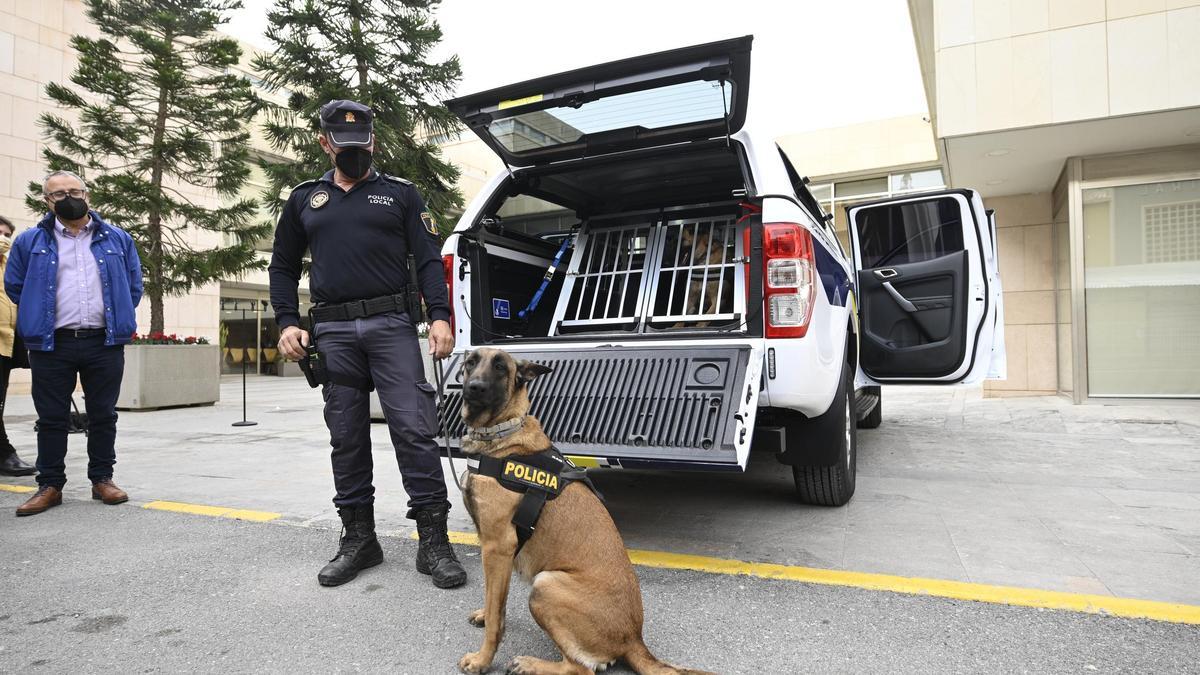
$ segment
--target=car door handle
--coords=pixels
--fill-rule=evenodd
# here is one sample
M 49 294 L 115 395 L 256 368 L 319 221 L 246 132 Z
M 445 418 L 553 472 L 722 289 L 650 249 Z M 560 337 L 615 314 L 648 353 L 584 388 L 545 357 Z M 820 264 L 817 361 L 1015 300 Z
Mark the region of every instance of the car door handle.
M 874 270 L 874 274 L 881 279 L 890 279 L 899 276 L 900 273 L 896 270 L 892 268 L 883 268 Z
M 902 295 L 899 291 L 895 289 L 891 282 L 885 282 L 881 285 L 903 309 L 909 313 L 913 313 L 917 311 L 917 307 Z

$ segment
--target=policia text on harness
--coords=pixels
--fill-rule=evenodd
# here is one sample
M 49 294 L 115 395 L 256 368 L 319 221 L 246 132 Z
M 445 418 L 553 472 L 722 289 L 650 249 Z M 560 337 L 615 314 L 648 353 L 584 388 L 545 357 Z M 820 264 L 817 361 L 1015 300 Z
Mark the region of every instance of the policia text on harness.
M 491 477 L 511 491 L 524 493 L 512 520 L 517 532 L 518 542 L 516 553 L 520 550 L 533 534 L 545 503 L 559 496 L 571 482 L 581 481 L 603 502 L 603 497 L 586 474 L 586 470 L 577 467 L 556 448 L 552 446 L 538 453 L 500 457 L 481 456 L 468 459 L 468 469 L 471 473 Z

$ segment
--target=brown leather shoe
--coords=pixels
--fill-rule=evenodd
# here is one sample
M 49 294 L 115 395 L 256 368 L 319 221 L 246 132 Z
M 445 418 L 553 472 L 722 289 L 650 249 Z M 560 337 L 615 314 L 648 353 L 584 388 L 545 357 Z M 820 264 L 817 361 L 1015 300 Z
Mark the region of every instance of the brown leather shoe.
M 105 505 L 115 505 L 128 501 L 128 494 L 115 485 L 111 479 L 106 479 L 93 483 L 92 491 L 92 499 L 97 500 L 102 500 Z
M 15 510 L 18 517 L 37 514 L 45 511 L 51 508 L 62 504 L 62 494 L 60 489 L 49 486 L 41 486 L 36 493 L 32 496 L 24 503 Z

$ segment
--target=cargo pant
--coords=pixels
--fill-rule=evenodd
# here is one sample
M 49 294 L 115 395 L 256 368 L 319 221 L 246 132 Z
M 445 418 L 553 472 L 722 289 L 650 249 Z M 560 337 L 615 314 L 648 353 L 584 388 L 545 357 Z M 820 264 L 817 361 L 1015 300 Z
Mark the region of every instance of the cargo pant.
M 348 321 L 321 322 L 315 325 L 314 335 L 331 377 L 336 381 L 361 383 L 356 387 L 336 382 L 323 385 L 324 415 L 330 435 L 332 465 L 336 492 L 334 503 L 339 506 L 365 506 L 374 502 L 373 461 L 371 452 L 369 391 L 363 386 L 371 382 L 377 390 L 408 497 L 409 518 L 422 508 L 450 505 L 438 448 L 434 438 L 436 432 L 435 389 L 426 381 L 417 333 L 406 313 L 394 312 Z

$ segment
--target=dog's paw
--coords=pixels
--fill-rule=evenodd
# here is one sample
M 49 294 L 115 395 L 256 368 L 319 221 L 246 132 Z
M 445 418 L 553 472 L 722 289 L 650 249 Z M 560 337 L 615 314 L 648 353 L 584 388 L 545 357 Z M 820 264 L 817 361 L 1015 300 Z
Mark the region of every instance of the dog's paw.
M 468 622 L 472 625 L 478 627 L 483 627 L 485 624 L 485 610 L 481 608 L 474 611 L 468 616 Z
M 532 662 L 538 660 L 527 656 L 517 656 L 508 664 L 505 671 L 506 675 L 532 675 L 538 672 L 533 666 Z
M 472 675 L 486 672 L 489 668 L 491 664 L 491 659 L 483 657 L 480 652 L 467 653 L 459 662 L 459 668 L 461 672 L 472 674 Z

